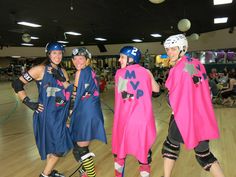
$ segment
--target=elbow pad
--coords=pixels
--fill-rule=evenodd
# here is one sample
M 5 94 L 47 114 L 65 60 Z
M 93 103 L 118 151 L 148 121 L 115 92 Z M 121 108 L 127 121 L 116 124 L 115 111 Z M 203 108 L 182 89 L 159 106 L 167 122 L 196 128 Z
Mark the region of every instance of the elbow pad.
M 152 92 L 152 97 L 154 97 L 155 98 L 160 96 L 162 94 L 159 92 Z
M 23 91 L 24 89 L 24 85 L 25 85 L 19 78 L 15 80 L 12 82 L 12 87 L 17 94 L 19 91 Z M 30 82 L 33 80 L 32 76 L 27 72 L 26 72 L 21 76 L 23 77 L 25 81 Z
M 15 93 L 19 93 L 17 92 L 25 90 L 24 89 L 24 83 L 18 78 L 14 80 L 13 79 L 12 86 L 13 90 L 14 88 Z

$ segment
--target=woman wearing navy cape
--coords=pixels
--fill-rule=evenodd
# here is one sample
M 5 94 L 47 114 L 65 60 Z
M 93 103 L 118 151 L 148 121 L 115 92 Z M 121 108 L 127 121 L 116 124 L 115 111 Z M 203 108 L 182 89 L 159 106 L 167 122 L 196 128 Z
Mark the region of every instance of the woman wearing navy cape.
M 66 71 L 59 66 L 63 58 L 64 48 L 61 44 L 56 42 L 50 43 L 46 46 L 46 52 L 48 59 L 45 64 L 39 65 L 32 68 L 17 79 L 13 81 L 12 86 L 19 97 L 23 102 L 27 106 L 34 111 L 33 120 L 33 126 L 36 143 L 38 150 L 42 160 L 47 160 L 46 165 L 43 171 L 40 175 L 40 177 L 63 177 L 65 176 L 55 170 L 53 170 L 60 157 L 66 154 L 73 146 L 73 144 L 70 137 L 69 130 L 66 126 L 66 120 L 68 116 L 68 112 L 70 100 L 70 90 L 73 87 L 64 88 L 65 84 L 69 85 L 68 80 L 69 80 Z M 32 81 L 35 80 L 37 84 L 39 94 L 37 102 L 33 102 L 26 94 L 24 90 L 24 85 Z
M 82 162 L 83 167 L 88 177 L 95 177 L 96 175 L 94 168 L 94 163 L 93 161 L 94 153 L 89 151 L 89 145 L 92 140 L 96 139 L 101 141 L 107 144 L 107 141 L 104 126 L 104 121 L 102 112 L 101 107 L 99 93 L 99 86 L 94 72 L 90 66 L 88 66 L 89 60 L 91 58 L 91 54 L 85 47 L 73 49 L 72 54 L 72 60 L 74 65 L 77 70 L 74 85 L 76 89 L 76 93 L 74 105 L 72 111 L 70 126 L 70 130 L 72 139 L 74 143 L 74 147 L 73 152 L 75 158 L 78 162 Z

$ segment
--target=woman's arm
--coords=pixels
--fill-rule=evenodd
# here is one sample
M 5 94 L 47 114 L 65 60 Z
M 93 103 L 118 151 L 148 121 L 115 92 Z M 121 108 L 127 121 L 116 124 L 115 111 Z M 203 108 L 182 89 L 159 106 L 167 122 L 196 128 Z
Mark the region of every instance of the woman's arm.
M 155 92 L 159 92 L 160 90 L 160 86 L 159 85 L 155 80 L 152 74 L 149 70 L 147 70 L 151 78 L 152 86 L 152 91 Z
M 222 93 L 233 90 L 233 86 L 236 84 L 236 80 L 234 79 L 230 79 L 229 82 L 229 88 L 225 90 L 222 91 L 221 93 Z
M 65 77 L 66 81 L 61 83 L 63 84 L 63 86 L 65 89 L 69 87 L 70 86 L 68 73 L 67 73 L 65 69 L 62 68 L 62 71 Z
M 15 91 L 22 102 L 27 105 L 30 109 L 38 111 L 43 111 L 43 105 L 36 102 L 32 102 L 27 95 L 24 89 L 24 85 L 27 84 L 33 80 L 42 80 L 43 78 L 45 66 L 41 65 L 34 67 L 29 70 L 29 71 L 24 73 L 24 74 L 17 79 L 12 82 L 12 86 Z

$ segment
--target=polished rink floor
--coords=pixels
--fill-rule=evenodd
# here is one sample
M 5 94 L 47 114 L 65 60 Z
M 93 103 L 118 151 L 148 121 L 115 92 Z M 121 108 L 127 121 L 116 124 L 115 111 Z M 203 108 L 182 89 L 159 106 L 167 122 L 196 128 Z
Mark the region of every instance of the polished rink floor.
M 43 170 L 45 162 L 41 161 L 35 144 L 32 126 L 32 116 L 33 112 L 20 102 L 11 88 L 10 82 L 0 82 L 0 167 L 0 177 L 38 177 L 39 173 Z M 236 108 L 231 108 L 221 107 L 217 106 L 215 110 L 219 127 L 220 128 L 221 138 L 217 140 L 211 141 L 210 145 L 212 151 L 218 159 L 225 173 L 225 177 L 236 177 L 236 169 L 235 165 L 236 157 Z M 102 107 L 105 121 L 105 125 L 108 141 L 107 145 L 97 141 L 92 142 L 90 150 L 94 152 L 96 156 L 95 160 L 96 166 L 97 177 L 114 177 L 113 162 L 113 156 L 111 152 L 111 136 L 113 121 L 113 112 L 114 98 L 113 85 L 101 95 Z M 151 176 L 154 177 L 161 177 L 163 174 L 163 160 L 161 156 L 161 148 L 167 134 L 170 111 L 166 103 L 164 95 L 161 95 L 161 97 L 153 99 L 153 108 L 155 113 L 158 136 L 152 149 L 153 153 L 153 157 Z M 193 151 L 187 151 L 183 146 L 180 155 L 173 172 L 173 177 L 210 177 L 210 174 L 204 171 L 197 163 Z M 67 176 L 69 176 L 76 170 L 78 166 L 77 162 L 73 158 L 71 151 L 66 157 L 61 158 L 56 168 Z M 133 157 L 128 156 L 126 163 L 125 172 L 125 177 L 139 177 L 138 163 Z M 31 83 L 25 87 L 30 98 L 35 99 L 37 98 L 37 91 L 34 83 Z M 75 173 L 72 177 L 78 177 L 79 173 Z

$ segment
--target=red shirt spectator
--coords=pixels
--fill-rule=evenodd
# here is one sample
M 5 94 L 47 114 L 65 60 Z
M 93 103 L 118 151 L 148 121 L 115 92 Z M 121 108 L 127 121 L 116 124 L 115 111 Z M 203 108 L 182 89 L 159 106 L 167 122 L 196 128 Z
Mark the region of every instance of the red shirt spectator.
M 106 82 L 104 76 L 102 76 L 101 75 L 99 84 L 100 90 L 100 92 L 103 92 L 105 90 L 106 86 Z

